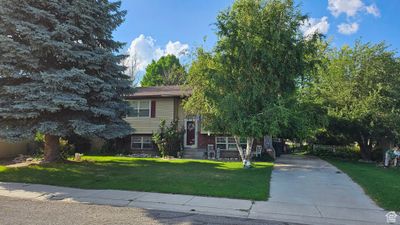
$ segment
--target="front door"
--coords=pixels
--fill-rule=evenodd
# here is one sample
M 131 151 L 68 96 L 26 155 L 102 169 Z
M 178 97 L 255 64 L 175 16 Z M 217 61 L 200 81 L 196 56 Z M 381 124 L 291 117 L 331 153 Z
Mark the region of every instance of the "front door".
M 195 146 L 196 142 L 196 125 L 195 121 L 186 121 L 186 146 L 192 147 Z

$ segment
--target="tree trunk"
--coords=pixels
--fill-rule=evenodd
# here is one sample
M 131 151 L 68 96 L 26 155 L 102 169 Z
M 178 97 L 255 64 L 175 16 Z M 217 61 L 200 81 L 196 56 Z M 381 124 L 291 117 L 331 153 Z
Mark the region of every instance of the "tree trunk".
M 243 154 L 243 150 L 241 146 L 240 145 L 240 137 L 236 136 L 234 137 L 235 139 L 236 145 L 238 149 L 240 155 L 243 163 L 243 166 L 246 168 L 250 168 L 251 166 L 251 150 L 253 145 L 254 139 L 255 138 L 249 137 L 247 138 L 246 143 L 246 149 L 245 154 Z
M 47 162 L 52 162 L 59 161 L 61 158 L 59 144 L 59 137 L 57 136 L 46 134 L 45 137 L 44 156 L 44 161 Z
M 360 150 L 361 156 L 363 160 L 367 160 L 367 161 L 371 159 L 371 156 L 372 144 L 370 139 L 366 138 L 363 136 L 361 136 L 361 140 L 359 142 L 358 140 L 359 147 L 360 145 Z
M 237 149 L 238 149 L 240 156 L 243 162 L 244 162 L 245 158 L 245 156 L 243 154 L 243 150 L 240 144 L 240 137 L 236 136 L 234 136 Z

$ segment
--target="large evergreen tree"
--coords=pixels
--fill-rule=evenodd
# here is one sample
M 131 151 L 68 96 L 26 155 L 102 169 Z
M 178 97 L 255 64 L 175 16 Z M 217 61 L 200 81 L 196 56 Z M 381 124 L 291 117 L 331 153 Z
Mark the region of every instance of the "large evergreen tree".
M 178 85 L 184 84 L 186 80 L 187 74 L 184 68 L 180 63 L 178 58 L 174 55 L 166 55 L 168 56 L 163 56 L 157 61 L 153 60 L 152 63 L 147 66 L 145 74 L 141 82 L 141 86 L 145 87 L 150 86 Z
M 58 160 L 60 155 L 58 146 L 59 138 L 74 134 L 82 136 L 96 136 L 104 138 L 112 138 L 127 135 L 131 131 L 129 125 L 122 120 L 127 108 L 122 98 L 123 94 L 130 90 L 128 77 L 123 74 L 124 68 L 119 63 L 124 56 L 116 54 L 123 44 L 112 39 L 112 31 L 122 23 L 126 12 L 120 10 L 120 2 L 110 2 L 106 0 L 59 0 L 55 1 L 41 0 L 2 0 L 0 11 L 0 138 L 11 140 L 31 138 L 36 132 L 45 133 L 45 160 L 50 161 Z

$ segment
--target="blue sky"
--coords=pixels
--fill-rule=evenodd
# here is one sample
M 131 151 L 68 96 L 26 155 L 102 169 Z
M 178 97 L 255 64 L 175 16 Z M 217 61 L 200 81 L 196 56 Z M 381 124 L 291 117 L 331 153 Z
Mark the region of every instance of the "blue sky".
M 147 64 L 163 55 L 170 54 L 179 55 L 184 64 L 188 53 L 200 45 L 210 48 L 215 44 L 216 40 L 214 23 L 218 12 L 230 6 L 234 0 L 122 0 L 122 8 L 128 11 L 125 22 L 114 32 L 114 39 L 128 43 L 124 49 L 135 59 L 138 71 L 143 71 Z M 376 42 L 384 41 L 394 49 L 400 50 L 400 0 L 295 0 L 300 5 L 303 12 L 309 15 L 310 19 L 303 29 L 305 34 L 315 32 L 323 33 L 332 40 L 332 45 L 339 46 L 346 44 L 353 44 L 356 39 L 360 39 L 364 42 Z M 206 42 L 203 41 L 206 36 Z

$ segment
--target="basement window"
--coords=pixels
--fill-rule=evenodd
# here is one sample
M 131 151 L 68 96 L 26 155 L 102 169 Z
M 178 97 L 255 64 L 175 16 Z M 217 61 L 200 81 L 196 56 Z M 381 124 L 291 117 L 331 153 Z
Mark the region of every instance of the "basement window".
M 132 136 L 131 141 L 131 149 L 150 149 L 152 148 L 152 144 L 151 137 L 147 136 Z

